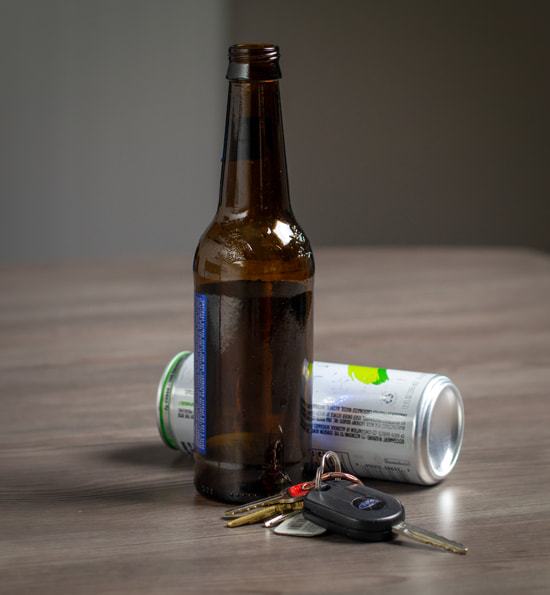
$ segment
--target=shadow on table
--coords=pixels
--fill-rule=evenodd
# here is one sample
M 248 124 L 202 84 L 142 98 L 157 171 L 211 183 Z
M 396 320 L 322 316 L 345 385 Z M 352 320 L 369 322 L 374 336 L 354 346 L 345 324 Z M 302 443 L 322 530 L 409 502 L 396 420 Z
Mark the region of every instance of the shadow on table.
M 190 455 L 177 450 L 172 449 L 162 444 L 138 444 L 136 445 L 127 445 L 116 447 L 102 455 L 107 459 L 114 463 L 126 464 L 158 468 L 183 469 L 193 469 L 193 457 Z

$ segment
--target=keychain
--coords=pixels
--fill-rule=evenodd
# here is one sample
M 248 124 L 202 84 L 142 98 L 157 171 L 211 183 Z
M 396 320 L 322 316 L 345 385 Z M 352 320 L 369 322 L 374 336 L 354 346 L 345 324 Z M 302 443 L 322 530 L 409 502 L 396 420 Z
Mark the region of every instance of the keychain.
M 353 539 L 370 542 L 390 540 L 397 535 L 404 536 L 423 544 L 441 548 L 457 554 L 466 554 L 468 550 L 466 546 L 405 522 L 405 510 L 401 502 L 392 496 L 364 485 L 356 476 L 342 472 L 338 456 L 329 450 L 323 457 L 314 480 L 293 486 L 274 496 L 228 510 L 225 516 L 232 517 L 227 524 L 231 527 L 263 521 L 266 527 L 275 527 L 275 533 L 286 535 L 317 536 L 328 530 Z M 325 468 L 329 459 L 334 462 L 335 471 L 326 473 Z

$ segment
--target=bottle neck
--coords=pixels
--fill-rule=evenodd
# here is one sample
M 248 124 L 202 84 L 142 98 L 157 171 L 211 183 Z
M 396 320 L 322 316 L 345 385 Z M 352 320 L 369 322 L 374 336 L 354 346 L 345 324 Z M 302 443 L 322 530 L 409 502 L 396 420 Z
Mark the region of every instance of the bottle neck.
M 267 81 L 230 81 L 229 88 L 218 216 L 225 218 L 241 218 L 251 215 L 279 215 L 290 210 L 285 151 L 278 80 Z

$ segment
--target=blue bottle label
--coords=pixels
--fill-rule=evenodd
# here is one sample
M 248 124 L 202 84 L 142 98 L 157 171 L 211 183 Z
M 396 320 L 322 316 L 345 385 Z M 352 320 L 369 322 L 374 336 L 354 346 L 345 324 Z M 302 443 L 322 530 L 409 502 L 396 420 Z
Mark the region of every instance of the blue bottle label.
M 206 455 L 206 361 L 207 339 L 207 297 L 199 293 L 195 293 L 194 308 L 194 340 L 195 344 L 194 377 L 195 391 L 194 414 L 195 425 L 194 430 L 195 434 L 194 438 L 195 446 L 195 450 Z

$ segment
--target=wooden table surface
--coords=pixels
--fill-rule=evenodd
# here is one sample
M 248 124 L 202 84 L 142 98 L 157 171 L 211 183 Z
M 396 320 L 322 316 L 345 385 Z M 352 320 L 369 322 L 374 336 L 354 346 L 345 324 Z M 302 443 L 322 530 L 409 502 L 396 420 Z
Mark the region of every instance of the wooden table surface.
M 470 552 L 462 557 L 404 540 L 367 544 L 328 535 L 313 539 L 278 536 L 261 526 L 227 529 L 220 516 L 225 507 L 201 498 L 193 491 L 191 458 L 162 445 L 156 429 L 154 405 L 157 384 L 166 363 L 179 350 L 192 347 L 192 299 L 191 258 L 9 266 L 0 268 L 0 385 L 1 395 L 0 472 L 0 593 L 200 593 L 204 595 L 235 593 L 265 594 L 440 593 L 549 593 L 550 589 L 550 256 L 523 249 L 443 249 L 353 248 L 318 250 L 315 305 L 315 359 L 448 374 L 464 395 L 466 429 L 458 465 L 446 480 L 433 488 L 372 480 L 371 484 L 401 498 L 411 522 L 468 544 Z

